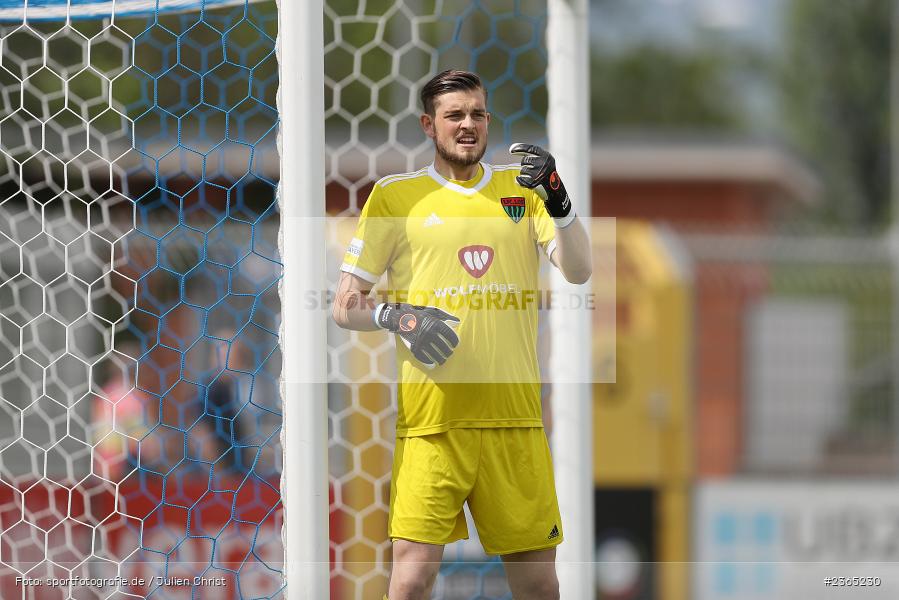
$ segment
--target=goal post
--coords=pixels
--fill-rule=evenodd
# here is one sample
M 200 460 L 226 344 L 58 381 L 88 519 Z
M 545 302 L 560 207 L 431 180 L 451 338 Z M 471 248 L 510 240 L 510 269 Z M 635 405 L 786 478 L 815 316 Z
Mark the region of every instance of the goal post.
M 566 540 L 559 548 L 557 556 L 561 598 L 594 598 L 594 552 L 592 394 L 593 388 L 591 318 L 585 304 L 574 308 L 551 311 L 550 324 L 553 339 L 549 371 L 555 379 L 552 405 L 554 429 L 552 443 L 560 510 L 567 525 L 565 532 Z M 550 146 L 576 205 L 578 214 L 590 230 L 591 212 L 589 72 L 588 0 L 548 0 L 547 46 L 548 50 L 547 84 L 549 95 L 547 126 Z M 579 286 L 571 285 L 554 269 L 551 288 L 561 296 L 576 297 Z
M 285 458 L 282 476 L 282 496 L 285 508 L 284 538 L 287 597 L 291 600 L 316 600 L 329 597 L 329 560 L 327 440 L 328 428 L 326 389 L 327 320 L 325 261 L 325 177 L 323 0 L 279 0 L 279 31 L 292 33 L 278 37 L 280 79 L 279 96 L 280 130 L 279 141 L 281 168 L 279 199 L 282 214 L 280 239 L 284 264 L 282 287 L 282 330 L 281 343 L 283 359 L 282 388 L 284 422 L 282 436 Z

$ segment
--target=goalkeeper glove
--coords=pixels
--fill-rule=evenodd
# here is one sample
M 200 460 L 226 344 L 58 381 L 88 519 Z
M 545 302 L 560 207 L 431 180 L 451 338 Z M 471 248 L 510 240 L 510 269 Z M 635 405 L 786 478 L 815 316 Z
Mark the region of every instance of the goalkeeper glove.
M 450 325 L 456 325 L 461 321 L 456 317 L 436 307 L 416 306 L 404 303 L 389 304 L 381 303 L 375 310 L 373 316 L 376 326 L 398 334 L 414 356 L 428 368 L 434 368 L 437 364 L 441 365 L 449 358 L 460 339 Z
M 550 153 L 538 146 L 524 143 L 516 143 L 510 147 L 509 152 L 514 155 L 522 155 L 520 175 L 515 178 L 521 186 L 534 190 L 544 201 L 547 211 L 556 223 L 557 227 L 566 227 L 575 219 L 575 215 L 571 208 L 571 203 L 563 183 L 556 170 L 555 160 Z

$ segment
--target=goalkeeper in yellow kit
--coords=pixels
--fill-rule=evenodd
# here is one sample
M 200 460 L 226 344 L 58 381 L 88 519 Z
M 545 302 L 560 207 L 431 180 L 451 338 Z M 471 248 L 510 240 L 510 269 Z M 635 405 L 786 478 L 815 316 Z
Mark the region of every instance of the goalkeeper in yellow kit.
M 388 600 L 428 599 L 440 565 L 444 545 L 468 536 L 462 505 L 467 501 L 485 551 L 503 558 L 510 587 L 516 600 L 559 598 L 554 552 L 563 537 L 548 445 L 542 422 L 536 346 L 539 253 L 545 254 L 570 282 L 584 283 L 592 271 L 587 234 L 575 214 L 550 154 L 533 145 L 515 144 L 509 151 L 523 156 L 520 165 L 494 166 L 483 163 L 490 115 L 486 109 L 487 93 L 476 74 L 454 70 L 439 73 L 422 88 L 422 128 L 435 145 L 434 163 L 420 171 L 385 177 L 376 183 L 362 211 L 357 229 L 344 258 L 332 315 L 341 327 L 357 330 L 385 329 L 397 335 L 398 411 L 388 530 L 394 545 Z M 377 303 L 369 293 L 385 272 L 388 277 L 388 302 Z

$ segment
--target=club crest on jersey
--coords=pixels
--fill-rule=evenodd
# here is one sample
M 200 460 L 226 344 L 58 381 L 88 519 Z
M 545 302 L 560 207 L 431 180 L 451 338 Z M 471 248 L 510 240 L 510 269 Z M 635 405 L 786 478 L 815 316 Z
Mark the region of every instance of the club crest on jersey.
M 525 214 L 525 197 L 516 196 L 514 197 L 503 197 L 500 199 L 502 207 L 508 216 L 517 224 Z
M 491 247 L 482 245 L 472 245 L 461 248 L 458 252 L 458 257 L 464 269 L 472 276 L 476 278 L 482 277 L 487 271 L 492 263 L 494 256 L 494 251 Z

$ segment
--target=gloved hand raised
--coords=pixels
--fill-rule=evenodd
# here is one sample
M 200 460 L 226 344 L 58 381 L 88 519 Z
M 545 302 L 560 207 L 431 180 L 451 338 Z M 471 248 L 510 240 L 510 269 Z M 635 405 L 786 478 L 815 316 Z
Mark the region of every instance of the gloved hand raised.
M 524 143 L 517 143 L 510 146 L 509 153 L 522 156 L 520 175 L 516 177 L 517 182 L 522 186 L 536 191 L 544 201 L 548 213 L 555 220 L 558 227 L 565 227 L 574 220 L 575 215 L 571 208 L 571 203 L 566 190 L 556 170 L 555 160 L 550 153 L 538 146 Z

